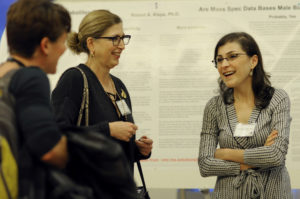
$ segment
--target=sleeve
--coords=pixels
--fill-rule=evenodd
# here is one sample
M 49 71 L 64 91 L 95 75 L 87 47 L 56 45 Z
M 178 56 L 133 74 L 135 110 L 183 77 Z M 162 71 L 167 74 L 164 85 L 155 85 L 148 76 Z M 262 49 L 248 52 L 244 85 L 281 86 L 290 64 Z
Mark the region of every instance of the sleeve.
M 140 152 L 135 142 L 134 141 L 135 155 L 135 162 L 139 160 L 143 160 L 148 159 L 150 158 L 152 153 L 151 153 L 147 156 L 145 156 L 142 154 Z
M 56 120 L 61 127 L 65 127 L 72 126 L 76 125 L 81 104 L 82 100 L 83 90 L 83 79 L 82 75 L 79 70 L 75 69 L 76 68 L 71 68 L 64 72 L 60 78 L 55 88 L 52 93 L 51 97 L 51 101 L 55 114 Z M 109 132 L 108 122 L 102 122 L 95 124 L 88 127 L 83 127 L 84 129 L 89 130 L 93 130 L 103 132 Z
M 61 137 L 61 134 L 57 125 L 55 122 L 50 103 L 50 88 L 48 79 L 45 73 L 38 68 L 31 67 L 22 69 L 16 72 L 11 81 L 10 88 L 11 93 L 15 96 L 16 102 L 16 118 L 21 137 L 20 138 L 29 152 L 35 156 L 40 158 L 57 144 Z
M 275 140 L 274 144 L 270 146 L 266 146 L 250 149 L 246 149 L 244 155 L 244 162 L 249 165 L 262 168 L 267 168 L 272 167 L 281 166 L 285 164 L 286 155 L 288 150 L 289 139 L 290 125 L 291 120 L 290 113 L 290 101 L 288 95 L 282 90 L 280 90 L 278 95 L 273 97 L 274 101 L 272 105 L 273 112 L 271 122 L 271 130 L 278 130 L 278 136 Z
M 200 140 L 198 163 L 201 176 L 205 177 L 210 176 L 223 176 L 238 175 L 240 172 L 240 164 L 234 162 L 226 161 L 214 158 L 214 154 L 216 150 L 218 142 L 218 136 L 219 130 L 217 122 L 217 115 L 218 115 L 216 107 L 217 107 L 216 102 L 216 96 L 207 103 L 204 111 L 202 129 Z
M 80 72 L 74 69 L 69 69 L 63 73 L 51 95 L 51 101 L 57 121 L 59 125 L 64 126 L 76 125 L 76 123 L 79 111 L 80 105 L 81 99 L 82 101 L 83 81 Z

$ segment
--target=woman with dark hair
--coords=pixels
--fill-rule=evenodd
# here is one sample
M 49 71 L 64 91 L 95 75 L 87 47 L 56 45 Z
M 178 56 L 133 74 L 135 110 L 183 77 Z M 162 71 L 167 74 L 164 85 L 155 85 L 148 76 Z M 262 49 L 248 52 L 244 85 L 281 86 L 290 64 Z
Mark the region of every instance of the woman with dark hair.
M 279 199 L 291 198 L 291 186 L 288 172 L 285 166 L 285 161 L 288 148 L 290 124 L 291 120 L 290 113 L 290 101 L 286 92 L 280 89 L 276 89 L 271 86 L 268 75 L 264 72 L 262 57 L 258 46 L 254 39 L 248 34 L 243 32 L 235 32 L 223 36 L 216 45 L 214 57 L 214 63 L 220 75 L 219 83 L 220 87 L 220 95 L 212 98 L 207 104 L 204 112 L 198 161 L 200 172 L 203 177 L 212 176 L 217 176 L 217 180 L 214 191 L 212 194 L 213 198 L 281 198 Z

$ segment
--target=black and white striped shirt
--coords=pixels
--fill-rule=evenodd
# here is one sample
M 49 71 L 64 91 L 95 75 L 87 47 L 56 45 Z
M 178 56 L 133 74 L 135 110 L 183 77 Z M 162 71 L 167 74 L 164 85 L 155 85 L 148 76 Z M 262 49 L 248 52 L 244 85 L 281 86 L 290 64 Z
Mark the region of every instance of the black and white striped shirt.
M 234 130 L 238 122 L 234 104 L 225 105 L 221 96 L 215 96 L 207 103 L 204 112 L 198 161 L 200 172 L 203 177 L 212 176 L 218 176 L 214 191 L 211 198 L 232 199 L 245 199 L 249 198 L 272 199 L 288 199 L 292 198 L 290 180 L 288 172 L 285 166 L 285 160 L 288 149 L 290 125 L 291 120 L 290 113 L 290 101 L 286 91 L 276 88 L 274 94 L 267 108 L 261 110 L 258 108 L 254 108 L 249 119 L 248 124 L 256 122 L 256 124 L 253 137 L 233 137 Z M 240 163 L 215 159 L 214 154 L 218 145 L 222 148 L 245 149 L 244 156 L 244 163 L 256 167 L 256 169 L 251 169 L 244 171 L 240 171 Z M 272 146 L 263 146 L 266 140 L 272 130 L 278 130 L 278 136 Z

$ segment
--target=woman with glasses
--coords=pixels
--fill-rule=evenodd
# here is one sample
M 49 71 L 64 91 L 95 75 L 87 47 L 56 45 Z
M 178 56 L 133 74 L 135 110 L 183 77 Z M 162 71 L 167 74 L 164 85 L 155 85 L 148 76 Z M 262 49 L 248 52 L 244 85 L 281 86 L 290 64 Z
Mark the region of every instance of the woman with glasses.
M 81 126 L 85 126 L 88 118 L 88 128 L 102 133 L 113 138 L 121 145 L 129 163 L 132 173 L 133 171 L 133 164 L 136 160 L 149 158 L 152 147 L 152 140 L 144 135 L 138 140 L 135 139 L 135 134 L 138 128 L 134 123 L 132 113 L 130 96 L 123 82 L 118 78 L 110 74 L 110 70 L 119 64 L 119 60 L 122 53 L 132 36 L 124 34 L 123 29 L 122 21 L 120 17 L 106 10 L 97 10 L 89 13 L 84 17 L 80 24 L 78 33 L 72 32 L 69 36 L 67 44 L 71 50 L 77 54 L 86 53 L 88 57 L 86 62 L 65 71 L 59 80 L 57 85 L 52 94 L 52 101 L 58 122 L 63 126 L 76 125 L 83 96 L 84 80 L 82 72 L 86 75 L 89 90 L 89 97 L 88 102 L 89 110 L 88 115 L 83 114 Z
M 220 95 L 212 98 L 207 104 L 204 111 L 198 162 L 202 177 L 213 176 L 217 176 L 217 180 L 214 191 L 212 194 L 213 198 L 231 198 L 235 199 L 258 198 L 262 199 L 271 198 L 278 198 L 282 199 L 291 198 L 291 188 L 289 176 L 285 163 L 286 156 L 288 148 L 291 117 L 290 116 L 290 101 L 286 92 L 280 89 L 276 89 L 270 85 L 269 76 L 264 72 L 261 53 L 256 42 L 249 34 L 241 32 L 235 32 L 223 36 L 216 45 L 214 56 L 214 63 L 220 75 L 219 81 L 220 91 Z

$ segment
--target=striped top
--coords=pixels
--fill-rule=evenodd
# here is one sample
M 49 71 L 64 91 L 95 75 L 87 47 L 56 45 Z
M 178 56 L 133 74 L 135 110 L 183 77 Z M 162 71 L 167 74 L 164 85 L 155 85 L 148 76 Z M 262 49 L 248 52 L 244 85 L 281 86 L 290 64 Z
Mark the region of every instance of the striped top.
M 209 100 L 204 111 L 198 161 L 200 173 L 203 177 L 212 176 L 217 176 L 217 179 L 214 192 L 212 194 L 212 198 L 231 199 L 246 199 L 251 198 L 270 199 L 288 199 L 292 198 L 290 180 L 288 172 L 285 166 L 285 160 L 288 149 L 290 125 L 291 120 L 290 113 L 290 101 L 286 91 L 276 88 L 274 94 L 267 108 L 261 110 L 258 108 L 254 108 L 249 119 L 248 124 L 257 122 L 253 137 L 237 137 L 234 139 L 233 134 L 238 121 L 234 106 L 233 104 L 225 105 L 221 96 L 216 96 Z M 215 159 L 214 154 L 218 145 L 222 148 L 245 149 L 244 156 L 244 160 L 245 164 L 256 167 L 256 169 L 249 169 L 245 171 L 240 171 L 240 163 Z M 266 140 L 272 130 L 278 130 L 278 136 L 272 146 L 263 146 Z

